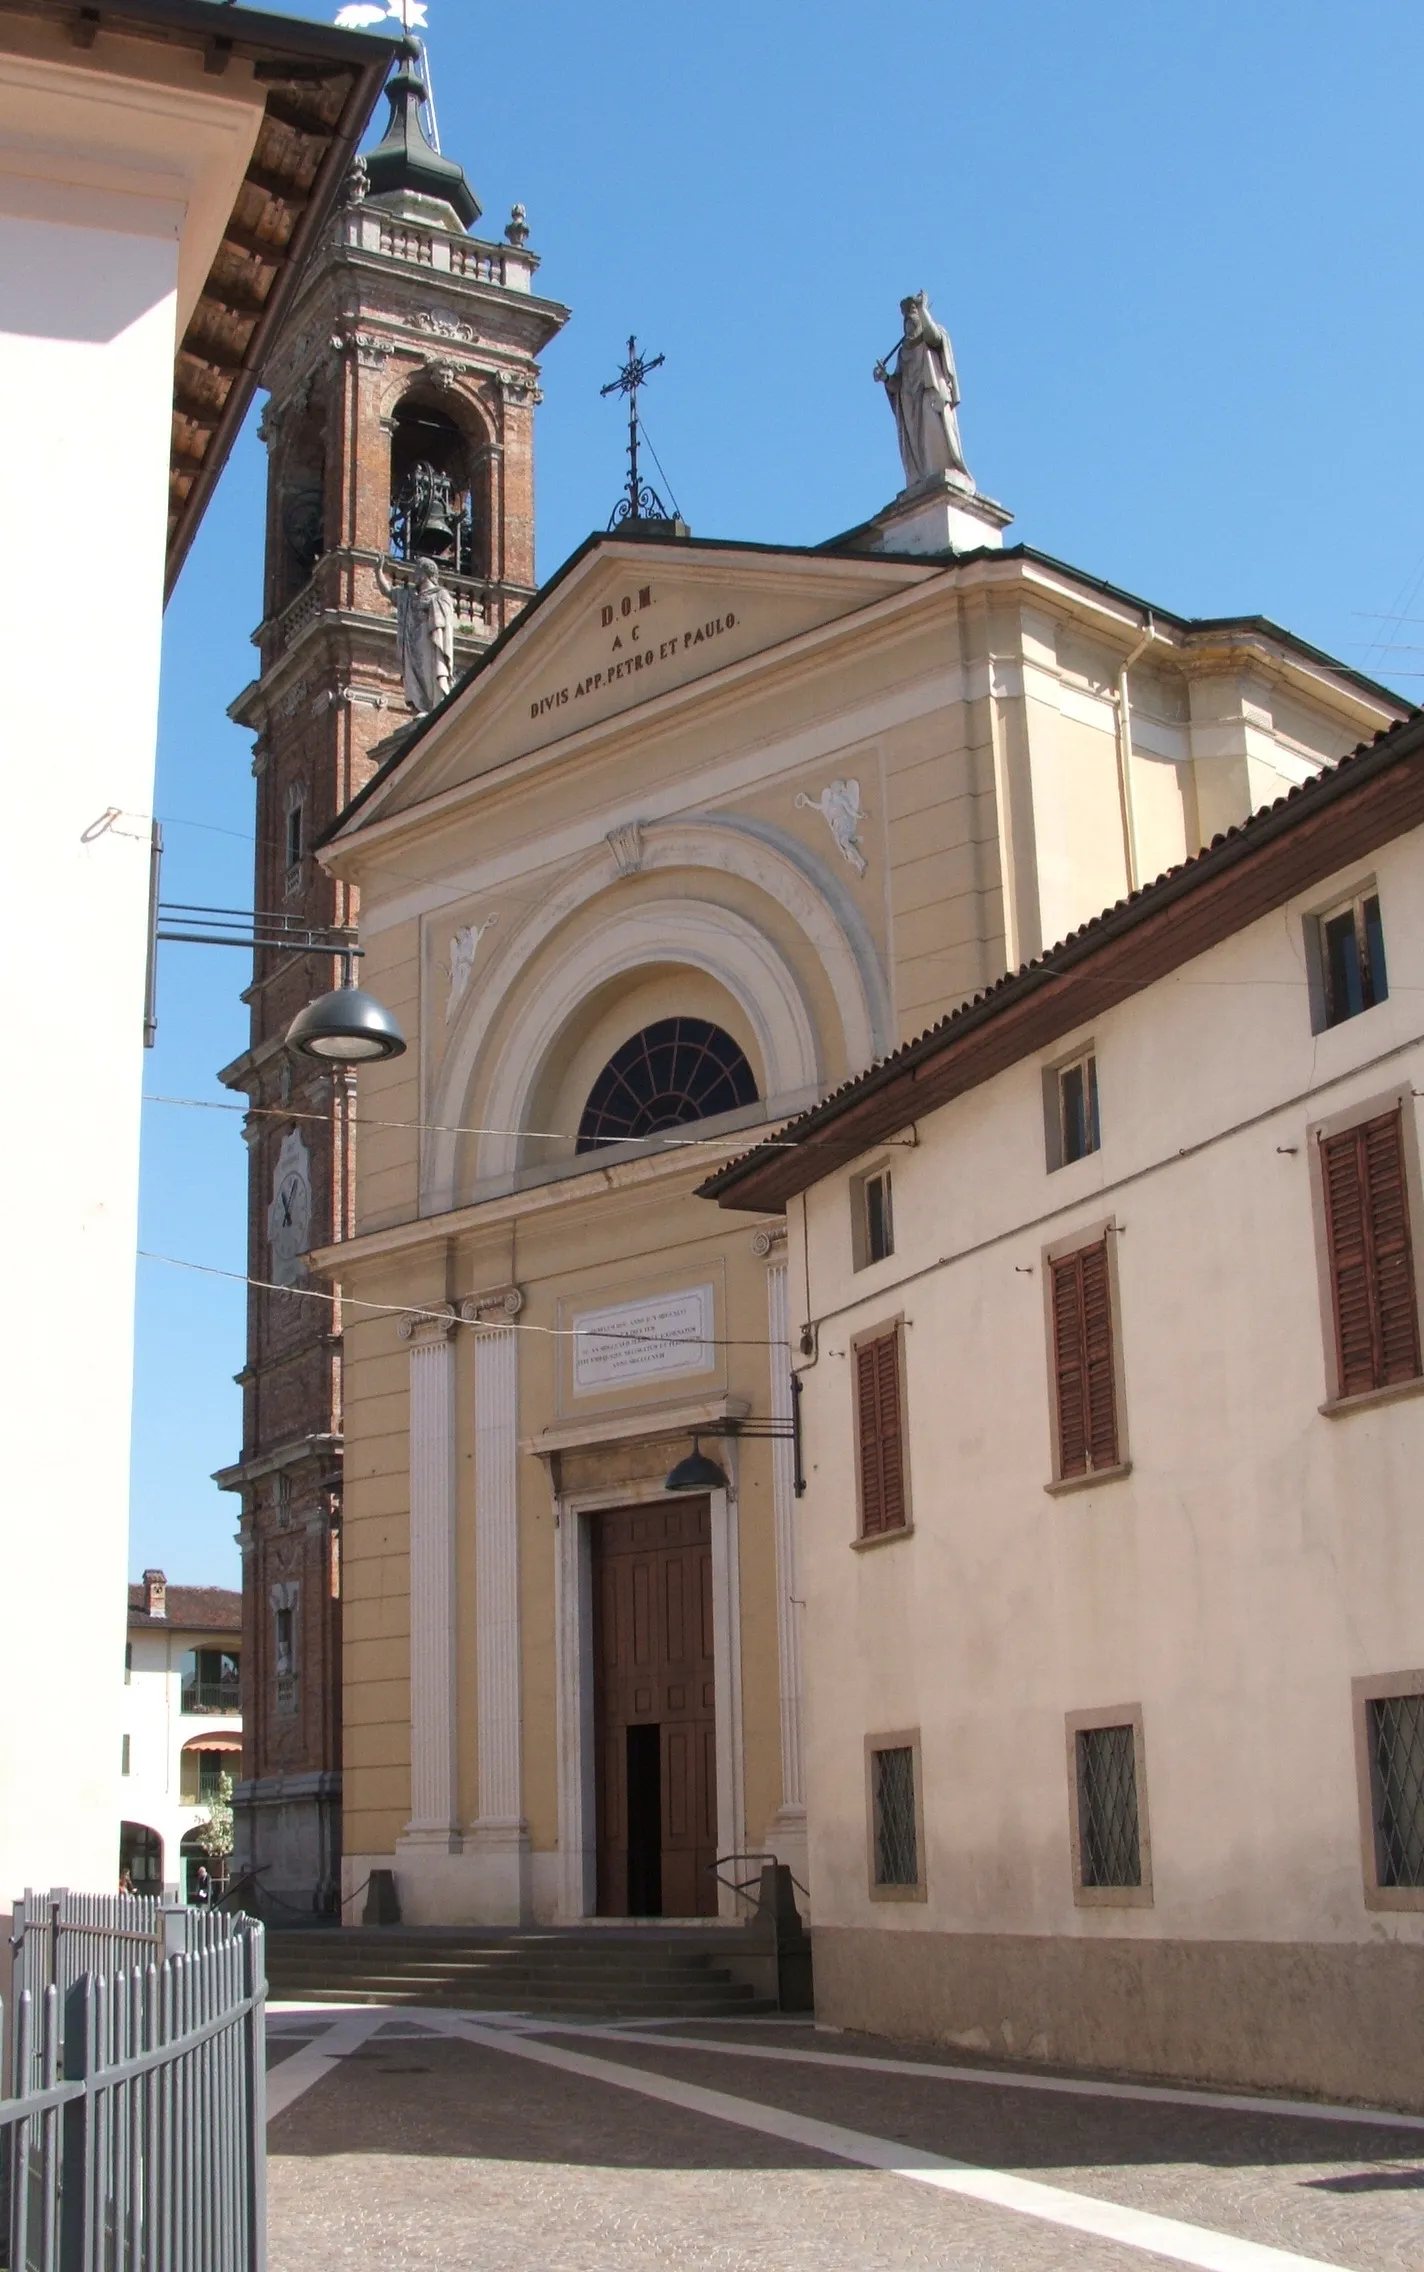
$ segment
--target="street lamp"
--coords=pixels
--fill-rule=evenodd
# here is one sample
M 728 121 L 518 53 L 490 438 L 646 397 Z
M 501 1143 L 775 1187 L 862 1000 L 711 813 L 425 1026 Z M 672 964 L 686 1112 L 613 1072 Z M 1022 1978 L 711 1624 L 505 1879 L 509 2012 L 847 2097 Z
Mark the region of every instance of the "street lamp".
M 287 1044 L 301 1056 L 331 1065 L 346 1066 L 392 1059 L 404 1053 L 408 1045 L 396 1019 L 375 997 L 354 983 L 354 962 L 361 952 L 349 928 L 325 928 L 293 915 L 218 908 L 160 899 L 161 828 L 154 822 L 151 860 L 150 927 L 145 1010 L 145 1047 L 153 1047 L 156 1036 L 156 948 L 161 941 L 291 954 L 332 953 L 341 955 L 342 985 L 306 1005 L 293 1020 L 286 1035 Z
M 408 1045 L 394 1016 L 372 995 L 354 984 L 348 959 L 342 985 L 306 1005 L 291 1022 L 286 1035 L 287 1046 L 300 1055 L 329 1064 L 348 1065 L 392 1059 L 404 1053 Z
M 720 1465 L 701 1452 L 698 1437 L 694 1434 L 692 1451 L 674 1466 L 665 1479 L 664 1488 L 670 1492 L 694 1492 L 725 1491 L 728 1487 L 728 1477 Z

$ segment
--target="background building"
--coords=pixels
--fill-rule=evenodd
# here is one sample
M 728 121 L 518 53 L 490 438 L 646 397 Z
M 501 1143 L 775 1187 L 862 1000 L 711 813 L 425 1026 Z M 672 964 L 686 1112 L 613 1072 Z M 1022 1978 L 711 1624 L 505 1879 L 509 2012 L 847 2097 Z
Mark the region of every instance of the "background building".
M 118 1867 L 130 1873 L 137 1891 L 174 1891 L 186 1899 L 197 1862 L 208 1859 L 196 1836 L 225 1775 L 235 1782 L 240 1774 L 242 1743 L 240 1688 L 241 1595 L 229 1589 L 170 1585 L 161 1570 L 147 1570 L 141 1583 L 129 1587 L 121 1766 L 123 1811 Z
M 46 9 L 0 0 L 0 420 L 9 439 L 2 476 L 6 526 L 16 535 L 0 570 L 0 604 L 14 644 L 8 742 L 26 761 L 11 768 L 0 899 L 0 948 L 9 969 L 26 969 L 43 942 L 45 984 L 17 990 L 10 1026 L 12 1067 L 48 1066 L 43 1139 L 15 1100 L 5 1117 L 6 1177 L 25 1197 L 12 1222 L 8 1265 L 27 1302 L 27 1328 L 8 1351 L 0 1408 L 13 1451 L 10 1574 L 0 1667 L 0 1907 L 27 1884 L 111 1885 L 120 1799 L 115 1747 L 95 1734 L 114 1725 L 127 1514 L 139 1122 L 160 624 L 165 584 L 176 573 L 250 396 L 265 339 L 282 317 L 292 272 L 329 205 L 382 78 L 390 44 L 190 0 L 132 0 L 100 10 Z M 85 531 L 123 563 L 84 620 L 55 540 Z M 79 1301 L 89 1337 L 81 1428 L 56 1355 Z M 56 1692 L 45 1603 L 65 1601 L 69 1670 Z M 40 1740 L 28 1736 L 37 1696 L 55 1696 Z
M 269 452 L 268 533 L 260 675 L 234 705 L 233 716 L 254 730 L 257 791 L 255 905 L 326 932 L 356 929 L 357 895 L 314 858 L 314 845 L 370 777 L 380 747 L 411 718 L 398 647 L 397 608 L 380 579 L 390 552 L 397 589 L 407 588 L 416 555 L 436 558 L 455 613 L 454 658 L 462 667 L 483 651 L 534 593 L 533 423 L 539 355 L 567 314 L 532 290 L 538 263 L 517 212 L 501 239 L 472 235 L 481 207 L 462 169 L 430 146 L 421 117 L 423 90 L 412 47 L 390 87 L 390 127 L 349 184 L 261 374 L 272 394 L 263 425 Z M 313 1300 L 302 1254 L 348 1236 L 355 1225 L 354 1077 L 339 1069 L 295 1068 L 283 1041 L 294 1012 L 340 977 L 334 956 L 258 953 L 252 982 L 252 1045 L 221 1077 L 248 1098 L 250 1294 L 242 1456 L 217 1479 L 241 1497 L 244 1567 L 247 1754 L 237 1804 L 239 1857 L 263 1869 L 262 1885 L 299 1909 L 334 1907 L 340 1871 L 343 1326 L 341 1301 Z
M 1424 2107 L 1424 1552 L 1416 1504 L 1424 1425 L 1420 1292 L 1424 1060 L 1424 723 L 1416 716 L 1005 980 L 709 1183 L 725 1208 L 787 1211 L 804 1420 L 807 1744 L 818 2012 L 831 2023 L 1082 2065 Z

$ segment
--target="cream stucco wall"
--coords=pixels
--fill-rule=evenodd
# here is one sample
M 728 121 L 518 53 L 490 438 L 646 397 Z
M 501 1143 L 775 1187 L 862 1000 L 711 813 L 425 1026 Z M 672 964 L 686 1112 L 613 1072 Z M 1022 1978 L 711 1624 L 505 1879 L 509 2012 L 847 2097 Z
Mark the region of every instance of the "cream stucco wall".
M 773 1117 L 826 1092 L 1064 929 L 1123 894 L 1128 876 L 1116 669 L 1143 636 L 1138 614 L 1061 572 L 1015 557 L 963 567 L 637 544 L 585 556 L 323 852 L 360 890 L 365 982 L 396 1012 L 413 1046 L 402 1060 L 360 1074 L 359 1234 L 316 1262 L 342 1284 L 346 1411 L 344 1803 L 347 1893 L 394 1860 L 408 1917 L 580 1914 L 578 1751 L 577 1533 L 583 1509 L 654 1490 L 701 1414 L 769 1416 L 784 1389 L 788 1352 L 770 1345 L 768 1271 L 784 1268 L 785 1250 L 692 1197 L 699 1177 Z M 715 1516 L 730 1590 L 719 1774 L 719 1840 L 784 1851 L 804 1873 L 793 1641 L 803 1612 L 793 1558 L 806 1515 L 777 1497 L 770 1443 L 721 1446 L 734 1486 Z M 647 1145 L 577 1158 L 574 1134 L 593 1078 L 617 1045 L 652 1019 L 682 1013 L 722 1023 L 744 1046 L 764 1100 L 680 1155 Z M 580 1310 L 712 1284 L 718 1361 L 697 1377 L 574 1397 L 567 1378 L 571 1320 Z M 1193 636 L 1164 629 L 1145 673 L 1132 755 L 1138 860 L 1165 864 L 1197 846 L 1198 781 L 1232 756 L 1194 755 L 1188 733 Z M 1238 691 L 1250 673 L 1310 717 L 1322 752 L 1343 749 L 1394 712 L 1282 641 L 1220 636 L 1208 660 Z M 492 1325 L 515 1336 L 518 1454 L 513 1514 L 477 1483 L 476 1401 L 481 1335 Z M 519 1747 L 518 1820 L 488 1821 L 478 1761 L 501 1749 L 480 1724 L 481 1698 L 517 1640 L 518 1705 L 499 1708 Z M 517 1555 L 517 1633 L 480 1626 L 484 1523 Z M 818 800 L 834 780 L 858 783 L 857 859 L 842 855 Z M 435 1826 L 414 1819 L 424 1760 L 444 1792 L 448 1742 L 453 1793 Z M 448 1581 L 411 1578 L 411 1538 L 434 1524 Z M 449 1441 L 417 1444 L 411 1382 L 420 1377 Z M 511 1288 L 521 1307 L 458 1321 L 462 1305 Z M 479 933 L 467 983 L 454 983 L 456 933 Z M 632 648 L 657 660 L 624 676 Z
M 12 1210 L 6 1261 L 26 1322 L 9 1336 L 0 1385 L 12 1508 L 0 1698 L 0 1912 L 27 1884 L 109 1889 L 115 1876 L 120 1798 L 117 1747 L 95 1737 L 116 1726 L 125 1576 L 144 971 L 175 334 L 207 272 L 260 123 L 263 99 L 244 64 L 215 93 L 197 51 L 105 38 L 81 52 L 61 24 L 8 18 L 0 35 L 0 400 L 6 547 L 0 567 L 0 614 L 10 631 L 7 822 L 0 874 L 0 958 L 14 971 L 45 957 L 45 984 L 14 990 L 7 1055 L 15 1086 L 3 1136 L 6 1181 L 24 1200 Z M 100 604 L 85 604 L 51 547 L 55 530 L 89 530 L 109 563 Z M 69 1650 L 65 1682 L 54 1683 L 49 1623 L 35 1606 L 63 1599 Z M 75 1427 L 74 1370 L 59 1355 L 73 1340 L 76 1302 L 84 1315 L 83 1426 Z M 49 1699 L 43 1742 L 22 1738 L 39 1695 Z M 25 1105 L 43 1067 L 43 1116 Z
M 1414 1395 L 1329 1416 L 1331 1327 L 1322 1305 L 1313 1131 L 1403 1097 L 1420 1254 L 1419 1094 L 1424 1091 L 1424 834 L 1413 833 L 917 1124 L 915 1145 L 891 1146 L 896 1253 L 859 1273 L 851 1264 L 849 1171 L 818 1184 L 790 1213 L 790 1275 L 817 1326 L 817 1357 L 801 1374 L 809 1488 L 802 1521 L 811 1861 L 823 2017 L 1068 2058 L 1419 2102 L 1417 2006 L 1424 1911 L 1367 1906 L 1352 1681 L 1424 1666 L 1424 1536 L 1416 1516 L 1424 1401 Z M 1112 1223 L 1129 1474 L 1053 1496 L 1044 1250 Z M 1142 1711 L 1153 1889 L 1150 1906 L 1074 1905 L 1064 1716 L 1114 1706 Z M 913 1531 L 857 1552 L 850 1336 L 903 1316 Z M 1370 880 L 1378 884 L 1387 938 L 1390 999 L 1332 1030 L 1313 1032 L 1306 976 L 1305 918 Z M 870 1898 L 863 1755 L 867 1735 L 917 1728 L 923 1773 L 926 1899 L 888 1906 Z M 1097 1050 L 1102 1149 L 1051 1174 L 1046 1166 L 1042 1072 L 1080 1040 Z

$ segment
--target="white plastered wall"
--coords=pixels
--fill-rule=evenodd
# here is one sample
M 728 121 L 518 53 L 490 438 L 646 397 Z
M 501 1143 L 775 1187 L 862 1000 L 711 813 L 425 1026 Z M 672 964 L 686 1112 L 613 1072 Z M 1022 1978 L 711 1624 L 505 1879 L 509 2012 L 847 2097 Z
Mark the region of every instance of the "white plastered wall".
M 0 616 L 9 637 L 4 844 L 0 852 L 0 962 L 9 975 L 2 1175 L 12 1196 L 6 1254 L 13 1324 L 0 1374 L 0 1421 L 8 1448 L 7 1578 L 0 1642 L 0 1913 L 27 1884 L 107 1890 L 116 1882 L 143 999 L 175 332 L 202 283 L 253 144 L 262 106 L 244 66 L 221 97 L 201 80 L 201 55 L 121 42 L 127 60 L 153 58 L 157 85 L 81 64 L 54 25 L 55 56 L 0 54 L 0 432 L 6 436 L 0 494 L 8 540 L 0 559 Z M 65 1678 L 55 1679 L 52 1612 L 63 1603 Z M 82 568 L 66 545 L 84 538 Z

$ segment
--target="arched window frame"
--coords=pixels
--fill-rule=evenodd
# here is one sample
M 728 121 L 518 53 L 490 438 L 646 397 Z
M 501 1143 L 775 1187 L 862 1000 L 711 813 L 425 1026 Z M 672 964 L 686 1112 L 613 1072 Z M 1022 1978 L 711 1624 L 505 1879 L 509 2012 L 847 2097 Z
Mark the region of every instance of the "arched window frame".
M 621 1140 L 635 1141 L 671 1128 L 720 1116 L 758 1102 L 757 1080 L 744 1051 L 727 1030 L 697 1016 L 660 1019 L 634 1033 L 615 1051 L 593 1083 L 580 1120 L 576 1150 L 583 1154 Z

